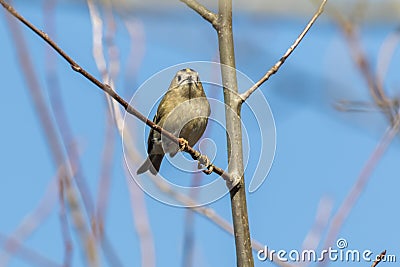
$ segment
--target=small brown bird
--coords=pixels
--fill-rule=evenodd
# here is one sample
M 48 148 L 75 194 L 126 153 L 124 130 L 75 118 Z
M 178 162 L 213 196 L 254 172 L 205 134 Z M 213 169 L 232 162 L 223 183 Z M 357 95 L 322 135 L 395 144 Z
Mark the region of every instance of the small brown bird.
M 207 99 L 197 72 L 192 69 L 187 68 L 177 72 L 171 83 L 169 88 L 160 103 L 153 121 L 155 123 L 176 136 L 187 140 L 190 146 L 195 145 L 205 131 L 210 113 L 210 105 Z M 141 174 L 149 170 L 152 174 L 156 175 L 159 171 L 161 163 L 167 152 L 173 158 L 179 150 L 178 145 L 168 139 L 155 130 L 151 129 L 148 139 L 148 148 L 147 150 L 148 156 L 146 160 L 137 171 L 137 174 Z

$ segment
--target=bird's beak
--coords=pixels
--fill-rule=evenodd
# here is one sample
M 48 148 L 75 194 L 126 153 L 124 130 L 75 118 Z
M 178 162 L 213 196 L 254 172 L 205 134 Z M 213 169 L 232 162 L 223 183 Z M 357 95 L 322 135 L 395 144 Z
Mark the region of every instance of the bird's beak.
M 180 84 L 187 84 L 185 83 L 190 84 L 195 84 L 196 86 L 198 85 L 198 81 L 195 79 L 192 78 L 194 77 L 189 76 L 188 77 L 183 80 L 182 80 Z

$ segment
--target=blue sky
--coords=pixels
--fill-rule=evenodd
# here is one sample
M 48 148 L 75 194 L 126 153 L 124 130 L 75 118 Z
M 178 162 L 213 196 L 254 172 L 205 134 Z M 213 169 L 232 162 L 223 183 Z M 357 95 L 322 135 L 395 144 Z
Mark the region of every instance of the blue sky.
M 332 107 L 337 99 L 370 100 L 365 82 L 352 62 L 347 45 L 340 31 L 327 15 L 323 15 L 279 72 L 260 88 L 271 109 L 276 124 L 276 150 L 274 162 L 267 178 L 258 190 L 248 194 L 249 221 L 252 237 L 274 249 L 300 250 L 304 239 L 314 223 L 316 212 L 321 199 L 329 199 L 332 204 L 331 219 L 350 190 L 387 127 L 384 115 L 377 113 L 340 113 Z M 0 114 L 3 125 L 0 137 L 2 177 L 0 189 L 0 234 L 9 235 L 24 218 L 39 203 L 56 173 L 45 138 L 34 109 L 16 55 L 16 51 L 4 15 L 1 10 L 0 37 L 1 42 L 0 57 L 2 61 L 0 70 L 3 92 L 0 102 Z M 143 82 L 156 73 L 171 66 L 185 62 L 215 60 L 217 52 L 216 36 L 211 27 L 190 10 L 179 9 L 179 13 L 172 10 L 154 13 L 136 11 L 133 16 L 144 37 L 143 44 L 132 43 L 121 19 L 117 19 L 116 43 L 120 53 L 121 70 L 116 82 L 117 88 L 126 99 L 130 99 Z M 399 141 L 396 137 L 370 177 L 366 186 L 340 231 L 339 236 L 347 240 L 349 249 L 370 250 L 377 253 L 385 250 L 400 257 L 398 246 L 400 218 L 396 210 L 399 201 L 397 171 L 399 153 Z M 105 138 L 106 104 L 103 93 L 69 68 L 58 56 L 56 68 L 60 81 L 60 92 L 80 155 L 84 173 L 92 196 L 97 196 L 101 160 Z M 270 17 L 235 12 L 234 29 L 237 69 L 253 80 L 260 78 L 283 54 L 306 24 L 308 18 Z M 133 223 L 121 139 L 115 134 L 109 204 L 106 213 L 105 230 L 123 266 L 141 266 L 138 239 Z M 146 195 L 146 205 L 156 249 L 156 266 L 181 266 L 186 209 L 164 204 Z M 100 77 L 92 56 L 91 24 L 86 6 L 61 4 L 56 9 L 56 42 L 74 59 L 96 77 Z M 197 214 L 194 221 L 195 254 L 193 266 L 235 266 L 234 238 Z M 58 214 L 60 209 L 56 196 L 52 199 L 56 202 L 48 217 L 24 243 L 28 247 L 61 264 L 63 257 L 63 245 Z M 360 32 L 369 60 L 375 69 L 379 50 L 385 38 L 396 29 L 396 23 L 365 23 Z M 47 45 L 24 27 L 23 32 L 40 82 L 48 100 L 50 88 L 46 88 L 45 71 L 45 56 Z M 18 11 L 40 28 L 44 28 L 44 15 L 41 2 L 26 4 L 20 1 L 15 5 Z M 396 51 L 384 85 L 394 96 L 398 95 L 400 80 L 396 72 L 400 52 Z M 217 156 L 220 167 L 225 167 L 225 135 L 217 129 L 212 129 L 210 135 L 218 146 Z M 143 58 L 136 73 L 126 68 L 130 49 L 137 50 L 140 44 L 145 46 Z M 231 221 L 229 196 L 225 196 L 209 205 L 227 220 Z M 73 244 L 73 266 L 85 266 L 80 244 L 72 228 Z M 7 266 L 33 266 L 14 254 Z M 151 88 L 148 93 L 151 98 L 158 98 L 166 88 Z M 191 175 L 182 175 L 183 184 L 191 183 Z M 261 262 L 255 259 L 255 266 L 273 266 L 267 262 Z M 243 120 L 250 120 L 252 115 L 244 109 Z M 332 262 L 331 266 L 350 266 L 345 262 Z M 222 100 L 222 92 L 215 92 L 214 98 Z M 214 94 L 211 87 L 205 87 L 207 95 Z M 218 177 L 203 177 L 203 181 L 212 181 Z M 143 146 L 144 141 L 138 139 L 137 146 Z M 137 131 L 143 131 L 143 126 L 138 126 Z M 249 169 L 255 168 L 250 161 Z M 103 266 L 108 263 L 102 258 Z M 249 126 L 248 131 L 256 131 Z M 323 239 L 327 231 L 324 227 Z M 256 143 L 261 140 L 249 140 Z

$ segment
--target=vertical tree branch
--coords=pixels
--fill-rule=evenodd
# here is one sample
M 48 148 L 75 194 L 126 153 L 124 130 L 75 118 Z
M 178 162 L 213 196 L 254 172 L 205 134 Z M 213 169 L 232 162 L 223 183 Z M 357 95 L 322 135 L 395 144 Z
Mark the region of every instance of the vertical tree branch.
M 224 95 L 226 119 L 226 125 L 228 153 L 228 171 L 231 176 L 235 178 L 234 186 L 230 191 L 232 215 L 235 235 L 237 266 L 254 266 L 254 262 L 252 253 L 246 199 L 244 180 L 242 137 L 241 120 L 240 116 L 241 112 L 241 99 L 237 92 L 238 92 L 235 64 L 234 46 L 232 28 L 232 0 L 220 0 L 219 5 L 218 24 L 216 28 L 218 35 L 222 80 L 224 89 Z

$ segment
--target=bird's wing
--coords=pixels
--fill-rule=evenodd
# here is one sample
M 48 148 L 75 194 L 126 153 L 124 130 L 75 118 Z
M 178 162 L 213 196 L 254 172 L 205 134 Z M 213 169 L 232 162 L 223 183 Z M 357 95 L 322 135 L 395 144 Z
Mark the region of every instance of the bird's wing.
M 158 125 L 162 127 L 165 120 L 168 117 L 168 113 L 172 110 L 170 106 L 168 105 L 171 105 L 175 103 L 175 101 L 171 101 L 175 94 L 176 96 L 176 91 L 172 89 L 170 89 L 166 92 L 159 105 L 156 113 L 153 119 L 153 122 Z M 157 145 L 161 139 L 161 135 L 158 132 L 153 129 L 151 129 L 149 134 L 148 141 L 148 154 L 150 154 L 152 150 L 154 145 Z
M 167 91 L 161 101 L 158 107 L 156 114 L 154 118 L 154 123 L 155 123 L 162 127 L 163 120 L 164 120 L 168 117 L 168 113 L 172 111 L 175 107 L 176 103 L 180 103 L 181 101 L 180 96 L 177 90 L 177 88 L 172 88 Z

